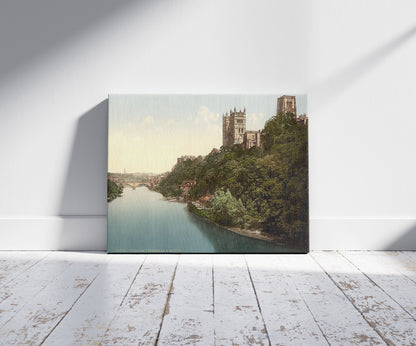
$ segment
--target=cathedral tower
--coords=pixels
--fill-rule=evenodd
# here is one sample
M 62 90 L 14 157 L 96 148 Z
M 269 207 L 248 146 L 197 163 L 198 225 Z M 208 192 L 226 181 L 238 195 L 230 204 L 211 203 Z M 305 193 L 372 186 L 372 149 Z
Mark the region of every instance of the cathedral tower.
M 235 144 L 242 144 L 244 140 L 244 135 L 246 131 L 246 109 L 238 111 L 237 112 L 235 107 L 234 110 L 230 110 L 230 115 L 228 115 L 228 111 L 223 117 L 223 146 L 231 146 Z
M 297 118 L 296 101 L 296 97 L 294 96 L 290 96 L 284 95 L 278 98 L 277 107 L 277 111 L 276 115 L 288 113 L 290 113 L 294 114 L 295 119 Z

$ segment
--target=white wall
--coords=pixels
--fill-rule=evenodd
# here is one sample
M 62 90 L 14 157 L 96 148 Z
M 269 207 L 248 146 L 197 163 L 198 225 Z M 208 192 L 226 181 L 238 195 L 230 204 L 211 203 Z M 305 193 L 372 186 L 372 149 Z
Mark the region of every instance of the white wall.
M 310 205 L 312 249 L 416 249 L 416 170 L 414 133 L 416 128 L 415 97 L 416 63 L 416 2 L 377 0 L 212 1 L 196 0 L 183 1 L 43 0 L 1 1 L 0 22 L 0 193 L 0 248 L 5 249 L 106 249 L 106 188 L 107 94 L 115 93 L 307 93 L 309 97 L 310 129 Z

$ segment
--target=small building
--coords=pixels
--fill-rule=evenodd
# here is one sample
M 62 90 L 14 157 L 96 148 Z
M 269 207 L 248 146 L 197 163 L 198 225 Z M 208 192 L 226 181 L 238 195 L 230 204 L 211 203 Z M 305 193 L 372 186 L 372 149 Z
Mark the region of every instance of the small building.
M 184 155 L 178 158 L 177 159 L 177 164 L 181 163 L 187 160 L 193 160 L 197 158 L 194 156 L 188 155 Z
M 155 176 L 150 177 L 147 183 L 147 187 L 148 186 L 152 189 L 157 185 L 161 183 L 161 181 L 167 177 L 169 173 L 170 172 L 164 172 L 166 173 L 159 174 Z
M 246 131 L 244 135 L 243 146 L 244 150 L 247 150 L 255 146 L 261 148 L 261 131 L 259 130 L 257 131 L 249 130 L 247 131 Z
M 183 181 L 179 188 L 183 191 L 182 194 L 183 197 L 187 197 L 190 189 L 194 186 L 196 185 L 196 179 L 192 180 L 187 180 Z
M 306 114 L 301 114 L 296 120 L 298 125 L 305 125 L 306 127 L 308 120 L 308 118 Z
M 207 194 L 203 196 L 198 200 L 201 205 L 204 206 L 211 200 L 213 196 L 209 194 Z

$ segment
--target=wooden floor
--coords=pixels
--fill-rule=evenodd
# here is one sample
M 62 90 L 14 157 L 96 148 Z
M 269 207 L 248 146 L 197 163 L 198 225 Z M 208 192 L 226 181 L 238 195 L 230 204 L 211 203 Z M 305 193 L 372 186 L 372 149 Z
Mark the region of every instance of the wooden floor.
M 59 345 L 138 344 L 182 345 L 186 344 L 217 345 L 316 345 L 383 344 L 410 345 L 416 343 L 416 252 L 314 252 L 308 255 L 109 255 L 102 253 L 63 252 L 0 252 L 0 345 L 31 344 Z

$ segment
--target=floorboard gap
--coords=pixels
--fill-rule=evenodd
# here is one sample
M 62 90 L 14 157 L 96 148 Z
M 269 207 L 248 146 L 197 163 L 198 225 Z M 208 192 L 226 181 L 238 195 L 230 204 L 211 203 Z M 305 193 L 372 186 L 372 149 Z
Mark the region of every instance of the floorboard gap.
M 271 346 L 271 343 L 268 330 L 265 322 L 260 304 L 257 293 L 252 277 L 247 260 L 245 255 L 243 255 L 250 280 L 252 288 L 253 289 L 257 304 L 265 331 L 269 345 L 270 346 Z
M 312 256 L 311 257 L 318 265 L 324 272 L 333 283 L 342 293 L 346 298 L 358 312 L 366 323 L 375 331 L 386 344 L 386 345 L 390 345 L 391 343 L 386 340 L 384 336 L 366 319 L 364 315 L 353 302 L 348 296 L 336 282 L 331 276 L 316 259 Z M 338 251 L 334 251 L 338 253 L 340 252 Z
M 178 255 L 177 261 L 175 267 L 172 277 L 168 292 L 165 304 L 163 311 L 159 329 L 156 337 L 155 344 L 153 345 L 157 345 L 163 325 L 163 323 L 166 311 L 169 305 L 170 299 L 172 292 L 173 284 L 175 277 L 177 268 L 179 261 L 179 259 L 181 255 Z
M 372 283 L 377 287 L 393 301 L 404 311 L 409 315 L 409 317 L 415 321 L 416 321 L 416 320 L 408 310 L 404 307 L 386 291 L 373 280 L 348 258 L 346 256 L 345 257 L 343 253 L 339 252 L 340 255 L 352 265 L 361 273 Z
M 41 342 L 39 345 L 42 346 L 47 339 L 62 321 L 68 314 L 79 300 L 88 289 L 93 283 L 97 277 L 98 277 L 101 272 L 98 272 L 96 276 L 93 279 L 86 287 L 74 302 L 70 307 L 63 315 L 55 325 L 49 332 Z

